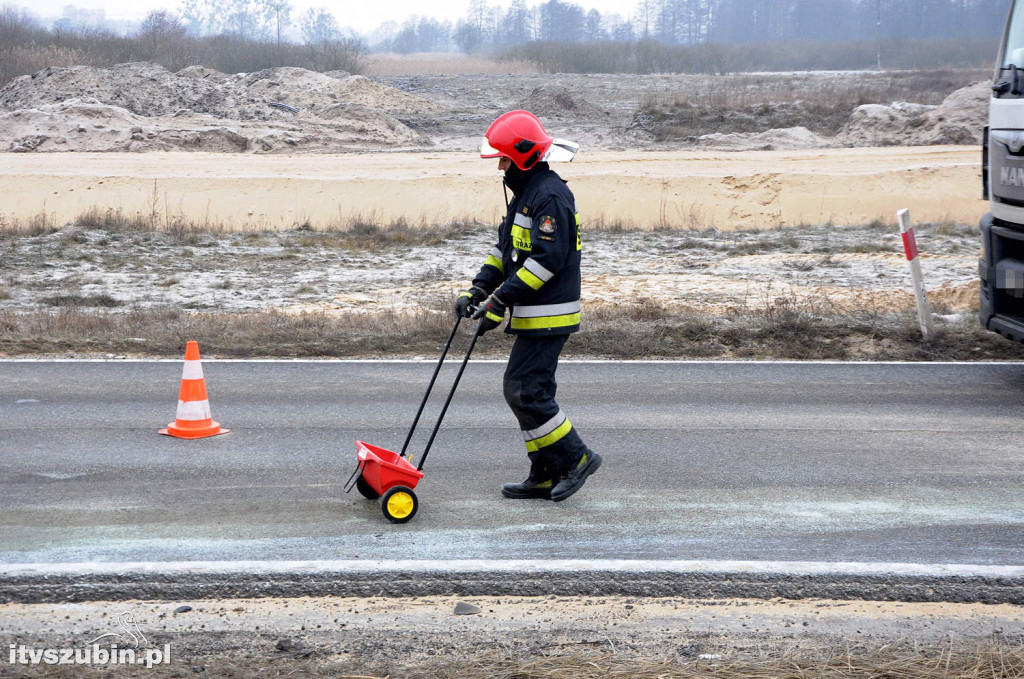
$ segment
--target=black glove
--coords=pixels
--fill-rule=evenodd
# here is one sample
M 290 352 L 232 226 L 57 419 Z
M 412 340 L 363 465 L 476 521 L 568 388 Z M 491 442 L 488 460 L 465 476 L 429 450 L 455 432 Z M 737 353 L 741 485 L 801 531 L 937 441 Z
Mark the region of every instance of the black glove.
M 455 303 L 454 311 L 457 317 L 468 318 L 471 316 L 470 306 L 477 306 L 487 297 L 487 293 L 479 287 L 473 286 L 468 290 L 460 294 Z
M 478 309 L 473 315 L 472 319 L 481 319 L 479 331 L 481 335 L 500 326 L 504 319 L 507 308 L 505 304 L 495 295 L 491 295 Z

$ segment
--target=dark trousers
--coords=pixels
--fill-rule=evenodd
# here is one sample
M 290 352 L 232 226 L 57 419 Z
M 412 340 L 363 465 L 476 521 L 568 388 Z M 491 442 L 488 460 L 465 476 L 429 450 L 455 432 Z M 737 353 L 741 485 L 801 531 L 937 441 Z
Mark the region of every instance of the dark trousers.
M 531 477 L 539 480 L 556 479 L 575 465 L 588 450 L 575 429 L 555 401 L 557 386 L 555 378 L 559 355 L 569 335 L 534 337 L 521 336 L 516 337 L 504 376 L 504 395 L 522 430 L 531 464 Z

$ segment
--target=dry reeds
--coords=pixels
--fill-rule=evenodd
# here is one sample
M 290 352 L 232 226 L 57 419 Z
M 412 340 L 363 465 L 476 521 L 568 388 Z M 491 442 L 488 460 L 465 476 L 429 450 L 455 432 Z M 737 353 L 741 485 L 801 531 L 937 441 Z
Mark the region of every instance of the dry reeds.
M 497 657 L 482 659 L 449 673 L 445 672 L 435 676 L 500 679 L 558 679 L 569 676 L 580 679 L 700 679 L 710 677 L 725 679 L 1011 679 L 1024 676 L 1024 650 L 1018 646 L 998 644 L 977 648 L 959 649 L 952 646 L 935 648 L 887 647 L 872 649 L 836 649 L 817 653 L 791 652 L 778 657 L 768 654 L 761 658 L 749 658 L 738 652 L 737 657 L 699 658 L 691 660 L 668 658 L 658 661 L 621 657 L 607 653 L 581 653 L 520 661 L 512 663 Z
M 670 45 L 647 39 L 631 42 L 604 41 L 579 43 L 567 42 L 531 42 L 498 55 L 500 59 L 532 63 L 544 73 L 619 73 L 642 74 L 667 73 L 697 73 L 720 74 L 747 72 L 802 71 L 872 69 L 877 66 L 878 46 L 874 41 L 818 42 L 796 40 L 758 43 L 707 43 L 688 45 Z M 976 37 L 953 40 L 911 40 L 887 41 L 882 44 L 883 63 L 890 69 L 912 69 L 924 64 L 946 68 L 988 68 L 996 51 L 997 37 Z
M 396 76 L 426 74 L 456 75 L 463 74 L 503 75 L 508 74 L 535 74 L 539 69 L 533 64 L 512 59 L 499 60 L 477 55 L 469 55 L 458 53 L 443 53 L 434 52 L 406 54 L 382 53 L 367 56 L 364 74 L 376 76 Z
M 361 73 L 365 62 L 366 50 L 360 41 L 352 39 L 329 40 L 315 45 L 301 45 L 249 39 L 234 35 L 196 37 L 183 30 L 167 30 L 158 34 L 141 32 L 137 36 L 125 37 L 103 29 L 45 29 L 28 13 L 7 6 L 0 8 L 0 85 L 17 76 L 31 74 L 48 67 L 80 65 L 102 67 L 133 61 L 153 61 L 173 71 L 197 64 L 228 73 L 251 72 L 273 67 L 292 66 L 319 71 L 343 70 L 352 73 Z
M 33 353 L 50 354 L 71 351 L 88 351 L 170 357 L 180 354 L 186 338 L 203 337 L 205 353 L 211 356 L 242 357 L 360 357 L 433 353 L 450 328 L 450 311 L 425 308 L 407 314 L 387 312 L 373 314 L 316 312 L 293 314 L 274 311 L 248 312 L 188 312 L 175 309 L 144 310 L 134 309 L 121 313 L 96 311 L 78 306 L 65 305 L 54 312 L 24 312 L 0 311 L 0 351 L 9 355 Z M 490 343 L 504 341 L 500 333 L 494 333 Z
M 910 645 L 902 644 L 829 648 L 825 643 L 811 649 L 734 649 L 704 656 L 677 655 L 652 658 L 632 649 L 599 651 L 560 652 L 542 648 L 531 654 L 469 651 L 459 654 L 411 659 L 398 654 L 371 654 L 365 658 L 337 656 L 326 649 L 308 648 L 297 657 L 221 657 L 199 656 L 146 670 L 146 676 L 161 679 L 195 674 L 222 679 L 248 679 L 256 677 L 307 677 L 315 679 L 385 679 L 392 676 L 407 679 L 646 679 L 1016 679 L 1024 676 L 1024 651 L 1019 643 L 996 642 L 985 644 Z M 50 667 L 44 676 L 57 678 L 103 676 L 110 674 L 103 667 Z M 10 666 L 11 677 L 41 676 L 30 667 Z

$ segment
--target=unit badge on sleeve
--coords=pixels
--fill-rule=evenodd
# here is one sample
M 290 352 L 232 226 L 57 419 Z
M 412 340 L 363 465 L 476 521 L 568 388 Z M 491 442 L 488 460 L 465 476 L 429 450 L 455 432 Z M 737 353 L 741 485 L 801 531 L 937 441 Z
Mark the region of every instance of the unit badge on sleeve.
M 553 235 L 556 229 L 556 219 L 551 216 L 545 216 L 541 218 L 538 228 L 541 234 Z

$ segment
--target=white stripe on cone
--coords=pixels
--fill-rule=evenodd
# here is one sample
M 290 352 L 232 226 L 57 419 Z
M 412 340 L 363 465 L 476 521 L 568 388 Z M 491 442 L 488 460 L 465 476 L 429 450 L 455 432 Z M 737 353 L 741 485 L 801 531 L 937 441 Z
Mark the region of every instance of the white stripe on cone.
M 182 379 L 184 380 L 203 379 L 204 377 L 200 360 L 193 361 L 185 361 L 183 368 Z
M 176 419 L 183 421 L 196 421 L 210 419 L 212 418 L 210 406 L 208 400 L 186 402 L 179 400 L 178 403 Z

